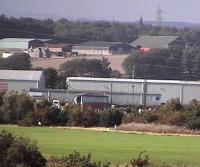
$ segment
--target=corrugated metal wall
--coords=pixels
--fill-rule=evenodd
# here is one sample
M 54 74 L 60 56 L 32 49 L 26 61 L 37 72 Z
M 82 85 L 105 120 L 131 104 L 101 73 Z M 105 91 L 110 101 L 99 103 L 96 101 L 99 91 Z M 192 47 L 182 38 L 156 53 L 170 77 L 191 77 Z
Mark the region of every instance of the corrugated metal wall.
M 134 79 L 132 80 L 122 80 L 102 79 L 91 79 L 84 78 L 84 79 L 72 77 L 68 78 L 69 86 L 69 98 L 70 100 L 78 94 L 83 93 L 92 92 L 101 93 L 105 94 L 109 96 L 109 100 L 111 103 L 111 93 L 112 95 L 112 100 L 113 104 L 124 105 L 130 105 L 134 104 L 141 105 L 159 105 L 168 101 L 175 98 L 180 99 L 181 103 L 185 104 L 189 103 L 193 99 L 200 100 L 200 82 L 196 82 L 166 81 L 141 80 Z M 112 92 L 111 90 L 112 87 Z
M 7 42 L 5 41 L 0 41 L 0 48 L 8 48 L 23 49 L 28 49 L 29 45 L 29 42 L 19 42 L 11 41 Z

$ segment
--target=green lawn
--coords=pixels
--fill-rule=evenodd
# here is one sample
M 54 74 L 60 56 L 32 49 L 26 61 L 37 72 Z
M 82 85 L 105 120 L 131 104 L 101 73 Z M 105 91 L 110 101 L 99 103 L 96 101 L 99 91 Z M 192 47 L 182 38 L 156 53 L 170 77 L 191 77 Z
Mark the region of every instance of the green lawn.
M 65 155 L 75 150 L 79 151 L 82 153 L 91 153 L 93 158 L 96 160 L 108 160 L 115 164 L 129 162 L 130 159 L 134 157 L 140 152 L 144 150 L 148 153 L 151 159 L 156 162 L 166 162 L 171 164 L 180 163 L 189 164 L 193 165 L 200 166 L 200 138 L 196 137 L 189 137 L 167 136 L 158 136 L 144 135 L 128 134 L 105 132 L 84 131 L 78 130 L 69 130 L 53 128 L 22 128 L 6 127 L 0 126 L 0 130 L 4 129 L 13 132 L 18 135 L 22 136 L 26 136 L 33 140 L 37 141 L 39 147 L 43 154 L 47 157 L 51 155 L 60 156 Z

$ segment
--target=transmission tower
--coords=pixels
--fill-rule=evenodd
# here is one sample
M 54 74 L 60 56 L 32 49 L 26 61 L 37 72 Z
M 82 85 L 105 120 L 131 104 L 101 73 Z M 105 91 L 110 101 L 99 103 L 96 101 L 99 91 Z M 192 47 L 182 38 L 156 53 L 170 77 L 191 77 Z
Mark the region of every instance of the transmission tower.
M 162 11 L 160 3 L 159 2 L 156 14 L 156 25 L 159 26 L 161 25 L 162 19 Z

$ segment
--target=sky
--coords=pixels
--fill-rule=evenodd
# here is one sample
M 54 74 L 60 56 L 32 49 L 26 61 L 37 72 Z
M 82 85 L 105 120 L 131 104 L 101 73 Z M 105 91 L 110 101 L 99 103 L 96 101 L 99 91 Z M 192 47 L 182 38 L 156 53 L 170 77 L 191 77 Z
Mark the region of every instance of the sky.
M 162 13 L 162 21 L 176 21 L 196 23 L 200 23 L 200 0 L 0 0 L 0 14 L 5 14 L 6 16 L 23 17 L 31 17 L 43 19 L 46 18 L 51 18 L 55 19 L 66 18 L 71 20 L 80 19 L 97 20 L 101 20 L 122 21 L 127 22 L 139 20 L 140 17 L 143 17 L 143 20 L 151 21 L 156 19 L 156 13 L 159 2 L 163 12 Z

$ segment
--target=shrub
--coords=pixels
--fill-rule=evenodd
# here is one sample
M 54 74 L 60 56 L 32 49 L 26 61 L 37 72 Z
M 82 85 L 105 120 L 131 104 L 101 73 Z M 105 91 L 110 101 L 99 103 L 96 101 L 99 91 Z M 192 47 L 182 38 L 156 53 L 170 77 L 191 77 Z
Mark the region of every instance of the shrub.
M 122 123 L 123 115 L 119 110 L 115 109 L 109 109 L 105 111 L 100 114 L 100 126 L 110 127 L 116 125 L 120 125 Z
M 98 113 L 91 109 L 86 109 L 88 110 L 84 110 L 82 114 L 83 114 L 82 117 L 83 118 L 82 122 L 82 126 L 87 127 L 99 126 L 99 113 Z
M 23 119 L 29 112 L 33 112 L 34 108 L 34 101 L 31 97 L 24 93 L 20 94 L 18 94 L 13 92 L 5 95 L 4 94 L 3 100 L 4 98 L 4 103 L 2 104 L 0 109 L 3 113 L 2 118 L 3 116 L 3 122 L 6 123 L 17 123 L 17 121 Z
M 172 100 L 168 102 L 159 109 L 162 110 L 164 112 L 172 112 L 179 111 L 183 109 L 183 107 L 180 103 L 179 99 L 172 99 Z
M 83 114 L 79 106 L 73 105 L 71 105 L 67 107 L 67 109 L 69 112 L 69 119 L 67 124 L 71 126 L 82 126 L 83 116 Z
M 109 167 L 110 165 L 110 163 L 108 162 L 104 163 L 100 162 L 93 162 L 91 159 L 91 155 L 89 154 L 86 156 L 81 156 L 79 152 L 74 151 L 74 152 L 65 157 L 61 158 L 57 158 L 53 157 L 50 158 L 47 164 L 47 167 Z
M 154 123 L 159 121 L 159 116 L 157 114 L 153 113 L 147 113 L 145 117 L 146 117 L 146 121 L 149 123 L 153 123 L 154 121 Z
M 174 134 L 190 134 L 199 135 L 200 133 L 200 131 L 195 130 L 187 129 L 184 127 L 177 126 L 173 126 L 157 124 L 149 124 L 145 123 L 145 124 L 140 123 L 136 123 L 132 122 L 133 123 L 123 124 L 118 127 L 117 126 L 117 130 L 129 131 L 142 132 L 160 133 L 165 134 L 163 133 Z
M 200 130 L 200 118 L 197 119 L 188 121 L 186 124 L 186 127 L 190 129 L 196 130 Z
M 131 166 L 134 167 L 150 167 L 150 164 L 148 155 L 142 155 L 146 152 L 144 151 L 140 153 L 138 157 L 138 158 L 133 159 L 131 162 Z
M 4 131 L 3 130 L 0 134 L 0 161 L 1 167 L 14 167 L 18 166 L 31 167 L 45 167 L 46 163 L 46 160 L 39 151 L 35 144 L 31 143 L 29 139 L 24 138 L 20 137 L 18 138 L 12 134 L 8 132 Z
M 133 112 L 135 113 L 130 113 L 126 114 L 123 118 L 123 121 L 121 122 L 126 123 L 136 122 L 139 123 L 147 123 L 147 120 L 144 114 L 142 112 L 141 114 L 137 113 Z

